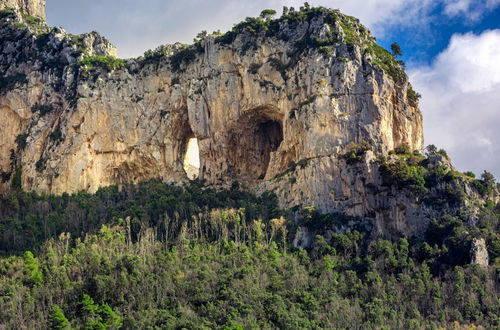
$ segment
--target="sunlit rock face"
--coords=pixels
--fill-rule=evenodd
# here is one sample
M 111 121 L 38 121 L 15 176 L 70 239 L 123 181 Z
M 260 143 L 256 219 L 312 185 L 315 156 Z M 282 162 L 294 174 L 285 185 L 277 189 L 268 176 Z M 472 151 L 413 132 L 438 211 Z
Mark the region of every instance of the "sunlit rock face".
M 0 0 L 0 10 L 4 10 L 8 8 L 16 10 L 27 15 L 37 17 L 45 20 L 45 6 L 46 0 Z
M 406 143 L 413 151 L 423 148 L 422 116 L 410 95 L 411 89 L 406 76 L 394 59 L 384 59 L 369 32 L 354 19 L 335 11 L 320 9 L 297 21 L 281 19 L 272 23 L 266 33 L 244 26 L 222 37 L 209 36 L 187 49 L 177 44 L 164 47 L 143 57 L 116 64 L 82 64 L 84 59 L 94 55 L 116 55 L 116 49 L 96 33 L 73 37 L 60 28 L 39 35 L 29 29 L 23 32 L 12 24 L 17 17 L 3 18 L 0 33 L 11 38 L 3 38 L 0 51 L 0 68 L 4 76 L 13 78 L 0 92 L 1 131 L 0 166 L 4 190 L 9 187 L 16 170 L 22 169 L 22 187 L 27 190 L 58 194 L 83 190 L 93 192 L 103 186 L 159 178 L 167 182 L 183 182 L 196 175 L 210 185 L 228 186 L 236 181 L 257 192 L 275 190 L 283 207 L 312 205 L 325 212 L 339 211 L 358 216 L 369 216 L 375 219 L 380 232 L 409 234 L 421 231 L 429 214 L 403 195 L 393 196 L 368 189 L 369 183 L 379 185 L 381 180 L 374 159 Z M 352 143 L 363 143 L 372 147 L 364 165 L 353 167 L 338 156 Z M 188 140 L 197 138 L 199 149 L 199 169 L 186 173 L 185 162 Z
M 477 238 L 472 241 L 471 252 L 471 262 L 472 264 L 476 264 L 482 266 L 488 266 L 489 262 L 489 258 L 488 251 L 486 246 L 486 242 L 484 238 Z

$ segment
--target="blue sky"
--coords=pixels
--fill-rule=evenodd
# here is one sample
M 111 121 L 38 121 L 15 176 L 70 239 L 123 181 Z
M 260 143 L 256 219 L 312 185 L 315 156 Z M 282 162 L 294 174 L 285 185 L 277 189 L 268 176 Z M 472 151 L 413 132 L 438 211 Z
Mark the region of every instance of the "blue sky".
M 429 7 L 425 13 L 421 13 L 418 20 L 409 24 L 385 24 L 382 27 L 384 31 L 378 40 L 380 44 L 389 49 L 391 43 L 395 41 L 399 43 L 404 51 L 403 59 L 411 65 L 417 65 L 428 64 L 441 52 L 448 46 L 451 37 L 455 34 L 462 34 L 471 32 L 478 34 L 486 30 L 495 29 L 500 29 L 500 1 L 496 7 L 492 5 L 489 10 L 484 1 L 463 1 L 470 4 L 469 11 L 454 13 L 447 13 L 445 3 L 447 2 L 436 1 L 433 5 L 429 5 Z M 460 1 L 451 1 L 448 3 L 459 3 Z
M 310 0 L 310 4 L 339 9 L 345 13 L 357 17 L 370 29 L 380 43 L 387 48 L 394 40 L 401 45 L 411 82 L 422 95 L 420 107 L 424 116 L 424 129 L 426 144 L 434 144 L 448 151 L 456 167 L 462 171 L 471 170 L 478 174 L 487 169 L 500 179 L 500 91 L 500 0 Z M 178 41 L 188 43 L 202 30 L 212 31 L 218 29 L 226 31 L 247 16 L 257 16 L 262 9 L 275 8 L 280 14 L 283 5 L 299 8 L 304 1 L 288 0 L 146 0 L 139 2 L 135 0 L 47 0 L 47 14 L 48 24 L 61 26 L 73 34 L 97 30 L 117 46 L 121 57 L 133 57 L 143 54 L 145 50 L 155 48 L 159 45 Z

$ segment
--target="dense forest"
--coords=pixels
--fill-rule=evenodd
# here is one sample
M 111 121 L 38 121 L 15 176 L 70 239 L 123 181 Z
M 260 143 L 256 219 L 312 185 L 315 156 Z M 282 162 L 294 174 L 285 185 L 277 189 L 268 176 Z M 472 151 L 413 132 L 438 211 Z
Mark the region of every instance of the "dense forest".
M 58 196 L 44 196 L 18 191 L 5 195 L 1 199 L 2 252 L 5 256 L 0 259 L 0 324 L 9 328 L 82 328 L 86 329 L 155 328 L 191 329 L 204 328 L 236 329 L 251 328 L 403 328 L 414 329 L 477 325 L 492 328 L 500 326 L 499 279 L 498 259 L 489 268 L 470 264 L 469 251 L 473 230 L 461 219 L 447 215 L 432 221 L 423 240 L 402 239 L 391 241 L 373 236 L 368 226 L 356 226 L 327 238 L 320 229 L 330 224 L 356 220 L 341 214 L 321 214 L 311 207 L 295 210 L 280 210 L 272 193 L 257 198 L 235 184 L 228 191 L 205 188 L 198 182 L 176 186 L 153 180 L 135 185 L 103 188 L 94 194 L 82 193 Z M 476 229 L 498 236 L 498 207 L 490 204 L 482 209 L 484 221 Z M 309 249 L 294 248 L 292 242 L 298 225 L 308 227 L 318 234 Z M 498 246 L 494 246 L 490 254 L 498 253 Z M 497 239 L 488 244 L 498 245 Z

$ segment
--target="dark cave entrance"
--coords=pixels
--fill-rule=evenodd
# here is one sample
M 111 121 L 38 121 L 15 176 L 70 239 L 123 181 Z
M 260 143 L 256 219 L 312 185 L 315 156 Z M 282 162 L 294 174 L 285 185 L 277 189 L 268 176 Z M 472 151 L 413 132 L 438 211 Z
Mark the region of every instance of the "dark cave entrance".
M 239 180 L 248 181 L 252 181 L 265 178 L 268 171 L 269 164 L 273 153 L 277 151 L 283 140 L 283 131 L 280 118 L 271 115 L 262 111 L 256 111 L 250 115 L 242 116 L 237 124 L 237 128 L 231 132 L 230 141 L 229 160 L 229 168 L 233 175 Z

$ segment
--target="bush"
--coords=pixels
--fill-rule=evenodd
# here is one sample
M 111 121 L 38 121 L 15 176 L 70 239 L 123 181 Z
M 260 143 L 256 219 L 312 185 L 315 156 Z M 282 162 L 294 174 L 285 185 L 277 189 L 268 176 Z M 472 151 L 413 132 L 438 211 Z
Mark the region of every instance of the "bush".
M 408 144 L 403 144 L 395 149 L 394 152 L 399 155 L 411 155 L 412 153 L 410 148 Z
M 195 46 L 189 46 L 182 50 L 181 50 L 170 57 L 172 68 L 174 72 L 178 72 L 181 71 L 181 67 L 182 63 L 188 63 L 192 61 L 196 58 L 197 51 Z
M 393 162 L 383 161 L 379 169 L 383 178 L 384 184 L 391 185 L 395 185 L 400 188 L 407 188 L 418 193 L 425 192 L 428 190 L 425 186 L 425 178 L 426 170 L 422 166 L 416 165 L 408 165 L 406 161 L 402 159 L 399 159 Z
M 421 94 L 420 94 L 413 89 L 411 85 L 409 85 L 407 92 L 407 99 L 410 105 L 416 107 L 419 105 L 419 101 L 421 97 Z
M 95 70 L 99 68 L 106 69 L 104 70 L 111 71 L 120 69 L 125 66 L 125 60 L 116 58 L 112 56 L 106 55 L 94 55 L 96 56 L 91 56 L 83 59 L 78 62 L 77 61 L 77 65 L 85 70 Z
M 348 145 L 348 151 L 340 156 L 340 158 L 346 160 L 347 164 L 351 165 L 356 163 L 362 160 L 367 151 L 371 150 L 373 148 L 365 141 L 361 141 L 359 144 L 352 142 Z
M 21 190 L 22 188 L 22 168 L 17 168 L 12 179 L 11 185 L 12 189 L 17 190 Z
M 474 180 L 473 185 L 476 189 L 482 196 L 486 196 L 490 194 L 494 190 L 496 185 L 494 176 L 490 173 L 486 171 L 484 171 L 482 175 L 480 180 Z

